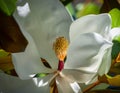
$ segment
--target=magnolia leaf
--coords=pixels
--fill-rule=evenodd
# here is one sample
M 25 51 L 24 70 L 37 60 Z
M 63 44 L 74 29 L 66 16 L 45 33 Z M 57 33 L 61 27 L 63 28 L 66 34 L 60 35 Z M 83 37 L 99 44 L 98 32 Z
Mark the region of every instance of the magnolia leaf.
M 113 86 L 120 86 L 120 75 L 117 75 L 113 77 L 107 77 L 108 83 Z
M 15 70 L 14 69 L 14 65 L 13 67 L 12 61 L 11 54 L 1 49 L 0 50 L 0 68 L 4 73 L 14 76 L 18 76 Z
M 70 13 L 73 18 L 76 18 L 76 13 L 72 3 L 70 3 L 66 5 L 66 8 Z
M 119 42 L 115 40 L 113 40 L 112 53 L 112 59 L 116 59 L 120 51 L 120 42 Z
M 0 58 L 6 56 L 7 56 L 11 53 L 5 51 L 2 49 L 0 49 Z
M 0 57 L 0 69 L 5 72 L 6 71 L 8 71 L 14 69 L 14 67 L 12 63 L 12 60 L 11 55 L 6 56 Z
M 120 36 L 118 35 L 119 36 L 115 36 L 113 39 L 114 41 L 118 41 L 120 44 Z
M 4 12 L 5 14 L 9 16 L 12 15 L 12 14 L 16 8 L 16 1 L 18 0 L 0 0 L 0 10 Z
M 118 0 L 104 0 L 104 2 L 102 6 L 101 5 L 100 13 L 107 13 L 111 10 L 115 8 L 116 8 L 120 9 L 120 3 L 119 5 Z
M 7 16 L 3 13 L 0 11 L 0 48 L 1 48 L 8 52 L 19 52 L 24 51 L 28 43 L 27 41 L 21 32 L 19 27 L 15 20 L 12 16 Z
M 112 27 L 120 27 L 120 10 L 116 8 L 114 9 L 113 9 L 108 13 L 111 15 L 112 21 Z M 119 4 L 119 6 L 120 6 L 120 5 Z

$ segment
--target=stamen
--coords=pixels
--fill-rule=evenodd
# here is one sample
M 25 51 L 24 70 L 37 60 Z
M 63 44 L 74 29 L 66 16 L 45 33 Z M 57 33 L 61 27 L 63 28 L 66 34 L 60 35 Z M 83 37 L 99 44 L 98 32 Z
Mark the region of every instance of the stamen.
M 54 51 L 55 49 L 55 53 L 57 57 L 59 60 L 64 61 L 64 60 L 66 56 L 68 45 L 68 41 L 63 37 L 58 37 L 54 43 L 53 46 Z

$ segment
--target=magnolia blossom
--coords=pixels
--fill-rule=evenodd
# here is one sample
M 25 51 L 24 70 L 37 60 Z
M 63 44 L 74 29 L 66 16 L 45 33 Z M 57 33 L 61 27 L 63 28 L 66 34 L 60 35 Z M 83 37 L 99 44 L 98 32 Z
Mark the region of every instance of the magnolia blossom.
M 15 69 L 20 78 L 25 80 L 26 82 L 26 79 L 31 79 L 32 78 L 37 88 L 34 88 L 30 80 L 30 87 L 34 89 L 38 89 L 40 92 L 45 93 L 49 92 L 52 83 L 56 83 L 58 90 L 59 93 L 81 93 L 81 90 L 78 84 L 79 83 L 84 83 L 88 84 L 96 81 L 98 75 L 102 75 L 107 73 L 110 67 L 111 63 L 111 57 L 112 41 L 113 37 L 119 34 L 120 34 L 120 28 L 111 29 L 111 19 L 109 14 L 92 15 L 88 15 L 80 18 L 73 22 L 70 27 L 70 29 L 69 30 L 69 26 L 71 22 L 71 19 L 67 12 L 60 3 L 56 0 L 34 0 L 36 1 L 29 0 L 29 12 L 23 16 L 23 14 L 19 13 L 19 9 L 17 14 L 17 12 L 16 11 L 15 17 L 18 23 L 22 30 L 22 32 L 28 41 L 29 43 L 24 52 L 18 53 L 13 53 L 12 55 L 13 63 L 15 67 Z M 55 49 L 53 49 L 55 43 L 54 42 L 60 37 L 65 37 L 69 42 L 68 48 L 65 48 L 65 51 L 61 52 L 61 55 L 63 52 L 62 58 L 56 53 Z M 50 65 L 50 67 L 46 67 L 40 59 L 41 58 L 43 58 L 47 60 L 47 61 Z M 35 77 L 33 76 L 38 73 L 45 73 L 48 75 L 47 76 L 40 78 L 42 77 Z M 65 55 L 66 56 L 66 60 L 64 63 Z M 18 81 L 20 81 L 19 78 Z M 29 87 L 29 82 L 28 85 Z M 40 87 L 45 87 L 43 88 Z

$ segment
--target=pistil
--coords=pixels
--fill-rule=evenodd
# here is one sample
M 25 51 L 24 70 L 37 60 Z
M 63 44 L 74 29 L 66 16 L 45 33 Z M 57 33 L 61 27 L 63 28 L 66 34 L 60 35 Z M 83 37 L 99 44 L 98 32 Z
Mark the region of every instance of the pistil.
M 54 43 L 53 46 L 53 48 L 58 59 L 59 60 L 58 69 L 60 72 L 64 67 L 64 60 L 66 56 L 67 53 L 68 43 L 67 39 L 63 37 L 58 37 Z

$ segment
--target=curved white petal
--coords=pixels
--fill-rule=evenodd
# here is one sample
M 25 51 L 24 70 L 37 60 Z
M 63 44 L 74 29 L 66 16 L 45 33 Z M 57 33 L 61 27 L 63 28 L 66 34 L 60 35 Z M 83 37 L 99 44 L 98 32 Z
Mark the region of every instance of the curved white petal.
M 59 76 L 57 77 L 56 78 L 57 86 L 59 93 L 82 93 L 80 88 L 78 84 L 75 82 L 71 82 L 71 81 L 68 77 L 64 76 L 63 77 Z
M 71 69 L 65 69 L 62 71 L 63 73 L 64 74 L 70 79 L 76 82 L 80 83 L 84 83 L 88 81 L 89 79 L 93 77 L 95 73 L 87 72 L 81 70 Z
M 0 73 L 0 93 L 49 93 L 49 85 L 47 85 L 43 87 L 37 87 L 34 83 L 32 79 L 28 80 L 22 80 L 17 77 L 7 75 L 3 73 Z
M 68 49 L 67 58 L 65 65 L 65 69 L 75 69 L 84 71 L 86 73 L 93 73 L 97 74 L 97 72 L 102 64 L 103 64 L 103 59 L 106 54 L 107 51 L 111 51 L 112 43 L 113 42 L 108 41 L 105 39 L 100 35 L 96 33 L 86 33 L 84 34 L 79 34 L 70 44 Z M 106 59 L 111 59 L 111 54 L 110 52 L 106 55 L 109 56 L 105 59 L 108 60 Z M 105 68 L 101 68 L 104 70 L 106 70 L 106 66 Z M 106 63 L 106 64 L 110 64 L 111 63 L 107 63 L 108 61 Z
M 112 48 L 107 48 L 109 49 L 106 49 L 103 57 L 101 63 L 102 63 L 99 67 L 98 71 L 97 71 L 96 75 L 92 76 L 94 77 L 90 79 L 86 82 L 86 84 L 90 84 L 98 80 L 98 75 L 101 76 L 108 73 L 109 70 L 111 65 L 111 52 Z
M 102 63 L 98 70 L 98 74 L 102 76 L 103 74 L 107 74 L 111 65 L 111 54 L 112 48 L 108 48 L 107 50 L 106 48 L 104 55 L 102 59 Z
M 27 0 L 26 3 L 28 3 L 30 9 L 27 15 L 23 17 L 24 16 L 19 15 L 17 11 L 16 11 L 14 16 L 21 28 L 27 31 L 33 38 L 35 42 L 40 53 L 41 57 L 46 58 L 44 59 L 48 60 L 53 68 L 56 68 L 58 64 L 57 59 L 54 52 L 52 48 L 53 46 L 53 41 L 54 41 L 56 37 L 61 36 L 65 36 L 67 38 L 69 37 L 68 32 L 71 21 L 71 17 L 70 16 L 63 5 L 61 4 L 59 0 Z M 24 0 L 18 4 L 18 6 L 23 5 L 25 4 Z
M 21 79 L 26 79 L 30 78 L 30 75 L 38 73 L 48 73 L 53 70 L 46 68 L 43 64 L 40 59 L 40 56 L 37 50 L 36 45 L 35 45 L 33 40 L 28 33 L 25 32 L 23 33 L 28 41 L 28 44 L 25 50 L 25 52 L 15 53 L 12 54 L 12 59 L 15 69 L 17 73 Z
M 110 33 L 109 34 L 109 35 L 111 38 L 112 41 L 114 37 L 120 35 L 120 26 L 119 28 L 115 28 L 111 29 Z
M 79 34 L 81 34 L 91 32 L 95 32 L 101 34 L 102 36 L 107 38 L 108 36 L 109 31 L 111 28 L 111 19 L 109 15 L 110 14 L 108 14 L 104 13 L 106 14 L 92 15 L 88 15 L 80 18 L 73 22 L 70 27 L 70 41 L 71 41 Z

